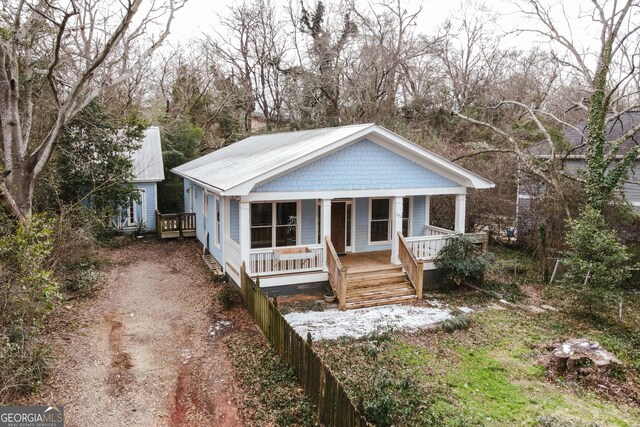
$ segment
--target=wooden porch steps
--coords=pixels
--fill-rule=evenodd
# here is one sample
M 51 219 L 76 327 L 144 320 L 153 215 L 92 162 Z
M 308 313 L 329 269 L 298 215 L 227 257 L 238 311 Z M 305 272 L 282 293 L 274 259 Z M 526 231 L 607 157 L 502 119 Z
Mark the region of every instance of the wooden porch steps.
M 210 253 L 208 253 L 201 256 L 208 267 L 213 273 L 214 275 L 219 276 L 223 275 L 223 270 L 221 266 L 220 265 Z
M 349 279 L 346 295 L 345 308 L 350 309 L 370 307 L 402 303 L 417 299 L 415 290 L 400 266 L 390 264 L 367 268 L 355 268 L 347 270 Z

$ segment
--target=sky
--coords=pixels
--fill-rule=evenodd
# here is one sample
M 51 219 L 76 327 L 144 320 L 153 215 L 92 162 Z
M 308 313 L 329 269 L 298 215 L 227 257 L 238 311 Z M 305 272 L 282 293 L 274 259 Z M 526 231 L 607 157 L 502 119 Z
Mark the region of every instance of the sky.
M 532 28 L 532 21 L 526 21 L 516 10 L 514 3 L 523 0 L 400 0 L 411 11 L 416 10 L 421 5 L 423 9 L 417 21 L 422 33 L 434 34 L 436 30 L 448 17 L 459 14 L 463 3 L 483 3 L 495 12 L 497 29 L 502 48 L 519 48 L 524 49 L 539 45 L 549 45 L 547 40 L 529 33 L 516 35 L 510 31 L 521 28 Z M 190 40 L 197 37 L 203 32 L 211 33 L 218 20 L 218 14 L 224 15 L 230 5 L 237 5 L 244 0 L 188 0 L 187 4 L 176 15 L 168 41 L 168 45 L 185 44 Z M 590 50 L 598 44 L 597 38 L 598 32 L 584 26 L 589 24 L 589 18 L 578 21 L 570 20 L 571 31 L 569 31 L 567 22 L 562 19 L 557 19 L 557 23 L 562 29 L 563 34 L 571 34 L 577 43 Z M 569 16 L 576 17 L 584 13 L 584 9 L 589 7 L 590 2 L 586 0 L 547 0 L 547 3 L 554 5 L 553 10 L 558 18 L 562 18 L 560 5 L 566 9 Z M 384 1 L 395 1 L 393 0 L 352 0 L 361 8 Z M 296 6 L 300 0 L 271 0 L 280 10 L 291 1 Z M 306 5 L 314 5 L 317 0 L 304 0 Z M 325 0 L 325 3 L 335 3 L 340 0 Z
M 177 41 L 186 41 L 202 32 L 210 29 L 217 21 L 216 13 L 224 13 L 230 4 L 238 4 L 240 0 L 189 0 L 184 8 L 178 12 L 172 28 L 170 40 L 173 44 Z M 451 0 L 447 1 L 439 0 L 409 0 L 406 3 L 410 10 L 416 9 L 423 4 L 423 10 L 420 17 L 420 25 L 422 26 L 434 28 L 445 20 L 449 13 L 455 10 L 459 7 L 463 0 Z M 280 5 L 289 4 L 288 0 L 274 0 L 274 4 Z M 305 1 L 305 4 L 315 4 L 315 1 Z M 296 5 L 299 0 L 293 0 Z M 365 4 L 367 2 L 358 2 Z

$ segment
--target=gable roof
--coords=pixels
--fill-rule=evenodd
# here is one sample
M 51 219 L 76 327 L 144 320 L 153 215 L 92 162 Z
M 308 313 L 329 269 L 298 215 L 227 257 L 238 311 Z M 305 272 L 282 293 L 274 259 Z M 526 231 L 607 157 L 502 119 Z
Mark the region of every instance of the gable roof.
M 363 124 L 338 127 L 252 136 L 204 156 L 172 169 L 174 173 L 209 187 L 224 195 L 247 195 L 255 186 L 287 173 L 350 144 L 366 138 L 383 146 L 423 166 L 443 175 L 462 186 L 473 188 L 492 188 L 494 184 L 376 124 Z
M 156 181 L 160 181 L 164 180 L 164 170 L 161 145 L 160 130 L 156 125 L 145 129 L 145 134 L 141 142 L 141 147 L 136 151 L 132 153 L 133 166 L 134 172 L 134 182 Z
M 629 111 L 610 121 L 612 114 L 607 114 L 607 119 L 610 120 L 606 125 L 606 135 L 605 152 L 608 153 L 610 148 L 609 143 L 622 137 L 636 126 L 640 125 L 640 111 Z M 587 148 L 586 144 L 588 135 L 588 120 L 582 120 L 573 127 L 567 127 L 564 132 L 565 140 L 570 146 L 567 158 L 572 159 L 584 159 Z M 617 156 L 624 156 L 632 147 L 640 145 L 640 131 L 629 137 L 623 142 L 618 151 Z M 542 157 L 548 157 L 550 151 L 547 143 L 543 142 L 531 147 L 527 151 L 531 154 Z
M 622 114 L 614 120 L 610 121 L 606 126 L 606 142 L 615 141 L 640 124 L 640 111 L 632 111 Z M 589 121 L 585 120 L 575 125 L 582 132 L 578 132 L 576 129 L 570 128 L 565 133 L 566 140 L 572 145 L 577 148 L 573 150 L 572 155 L 584 155 L 586 152 L 586 146 L 580 146 L 586 142 L 588 123 Z M 624 155 L 634 146 L 640 145 L 640 132 L 636 132 L 631 137 L 627 138 L 621 146 L 618 152 L 619 155 Z M 608 151 L 608 147 L 604 148 Z M 607 116 L 610 118 L 611 114 Z

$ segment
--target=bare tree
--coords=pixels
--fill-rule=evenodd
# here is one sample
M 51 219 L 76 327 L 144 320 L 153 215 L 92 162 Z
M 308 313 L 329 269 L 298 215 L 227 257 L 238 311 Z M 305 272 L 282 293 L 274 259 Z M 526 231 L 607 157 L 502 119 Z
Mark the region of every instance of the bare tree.
M 634 18 L 640 11 L 640 4 L 637 0 L 615 1 L 591 1 L 591 10 L 580 12 L 579 19 L 590 20 L 598 37 L 597 47 L 583 46 L 572 35 L 569 14 L 561 3 L 549 7 L 543 0 L 528 0 L 526 4 L 516 3 L 522 15 L 532 19 L 535 25 L 533 29 L 525 30 L 547 39 L 551 44 L 550 52 L 561 73 L 568 79 L 578 83 L 582 98 L 569 100 L 575 108 L 583 110 L 588 119 L 587 130 L 579 129 L 563 116 L 552 111 L 545 104 L 533 105 L 513 100 L 502 100 L 492 109 L 509 108 L 514 109 L 539 132 L 545 145 L 543 160 L 531 152 L 515 132 L 485 120 L 479 119 L 454 108 L 454 114 L 472 123 L 489 129 L 509 143 L 522 166 L 541 179 L 553 190 L 562 196 L 561 176 L 584 182 L 589 205 L 600 211 L 611 198 L 617 188 L 626 177 L 630 167 L 638 157 L 638 146 L 623 153 L 620 149 L 625 140 L 640 130 L 640 125 L 631 128 L 621 138 L 606 144 L 607 125 L 624 114 L 640 106 L 635 80 L 638 68 L 637 46 L 640 27 Z M 553 135 L 553 128 L 570 129 L 583 135 L 584 144 L 571 150 L 586 148 L 586 175 L 585 179 L 565 173 L 561 163 L 568 153 L 558 145 Z M 566 214 L 570 214 L 565 204 Z
M 176 11 L 184 5 L 184 0 L 167 0 L 166 4 L 158 5 L 154 3 L 144 10 L 142 0 L 127 0 L 113 4 L 97 0 L 75 0 L 60 3 L 44 1 L 10 0 L 3 4 L 2 24 L 3 34 L 0 41 L 0 121 L 2 128 L 2 150 L 5 178 L 0 185 L 0 192 L 9 211 L 21 220 L 30 218 L 35 183 L 50 159 L 61 131 L 65 125 L 106 88 L 112 87 L 133 77 L 165 39 Z M 47 114 L 37 118 L 44 120 L 49 116 L 53 118 L 37 133 L 32 132 L 35 119 L 34 115 L 39 110 L 47 110 Z M 39 104 L 42 100 L 53 103 L 50 108 Z M 48 98 L 35 91 L 48 91 Z

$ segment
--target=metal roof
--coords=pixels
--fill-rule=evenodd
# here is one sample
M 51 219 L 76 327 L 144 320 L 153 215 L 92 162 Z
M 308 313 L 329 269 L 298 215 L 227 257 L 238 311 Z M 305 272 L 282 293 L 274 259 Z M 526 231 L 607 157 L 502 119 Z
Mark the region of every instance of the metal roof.
M 361 124 L 330 128 L 278 133 L 252 136 L 172 169 L 176 174 L 213 188 L 228 195 L 246 195 L 256 182 L 264 182 L 305 164 L 342 147 L 347 144 L 361 140 L 374 134 L 404 149 L 409 157 L 415 161 L 423 160 L 435 166 L 440 170 L 445 169 L 466 182 L 466 186 L 476 188 L 487 188 L 494 187 L 492 183 L 451 162 L 420 147 L 376 124 Z
M 151 181 L 160 181 L 164 180 L 164 170 L 161 145 L 160 130 L 158 126 L 152 126 L 145 130 L 145 134 L 141 142 L 141 147 L 136 151 L 132 153 L 132 158 L 134 165 L 134 181 L 138 182 Z

